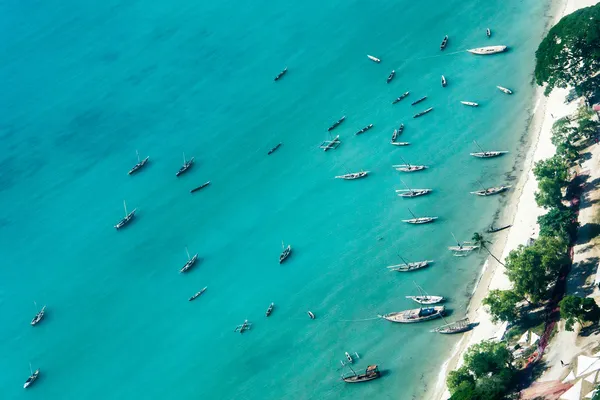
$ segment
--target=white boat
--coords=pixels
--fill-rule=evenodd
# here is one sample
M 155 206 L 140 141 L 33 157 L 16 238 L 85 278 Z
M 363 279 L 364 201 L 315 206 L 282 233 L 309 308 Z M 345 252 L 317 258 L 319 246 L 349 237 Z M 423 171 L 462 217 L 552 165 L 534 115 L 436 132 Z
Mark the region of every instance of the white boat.
M 495 46 L 488 46 L 477 48 L 466 50 L 469 52 L 473 54 L 480 55 L 489 55 L 503 52 L 507 50 L 507 46 L 503 45 L 499 45 Z
M 400 164 L 394 165 L 392 167 L 401 172 L 412 172 L 421 171 L 426 169 L 429 167 L 422 165 L 412 165 L 410 164 L 405 160 L 401 157 L 400 157 L 404 164 Z
M 444 75 L 442 75 L 441 78 L 441 83 L 442 87 L 446 87 L 447 85 L 447 81 Z
M 465 318 L 458 321 L 452 323 L 448 323 L 432 330 L 434 332 L 444 334 L 453 334 L 465 332 L 474 328 L 477 324 L 470 323 L 469 318 Z
M 426 195 L 432 192 L 432 189 L 412 189 L 406 185 L 406 183 L 401 180 L 401 181 L 406 188 L 407 189 L 402 189 L 396 190 L 396 194 L 397 193 L 399 197 L 408 198 L 412 198 L 424 195 Z
M 30 375 L 26 381 L 23 386 L 24 389 L 26 389 L 32 385 L 37 379 L 39 376 L 40 371 L 39 368 L 35 371 L 32 371 L 31 364 L 30 365 Z
M 445 306 L 436 306 L 432 307 L 422 308 L 408 310 L 386 314 L 380 317 L 391 322 L 402 323 L 414 323 L 427 321 L 442 317 L 445 312 Z
M 482 158 L 491 158 L 503 155 L 504 154 L 508 153 L 508 151 L 484 151 L 479 145 L 476 141 L 472 141 L 476 144 L 475 145 L 482 151 L 478 152 L 470 153 L 470 155 L 475 157 Z
M 149 159 L 149 156 L 142 160 L 140 160 L 139 152 L 136 149 L 136 153 L 138 162 L 129 170 L 128 174 L 131 175 L 133 174 L 145 166 Z
M 320 146 L 321 150 L 322 149 L 326 152 L 331 149 L 336 149 L 341 143 L 340 139 L 338 134 L 333 140 L 327 141 L 323 141 Z
M 38 323 L 43 319 L 45 314 L 45 310 L 46 306 L 44 305 L 41 310 L 39 310 L 31 321 L 30 325 L 34 326 Z M 36 306 L 37 309 L 37 305 L 34 301 L 34 303 Z
M 414 115 L 413 118 L 417 118 L 422 116 L 432 111 L 433 109 L 433 107 L 431 107 Z
M 406 296 L 407 299 L 410 299 L 420 304 L 427 305 L 431 305 L 439 303 L 444 301 L 446 299 L 442 296 L 431 296 L 420 286 L 413 282 L 417 288 L 420 294 L 416 296 Z
M 488 28 L 486 30 L 486 35 L 489 39 L 491 36 L 491 30 L 492 29 Z
M 381 60 L 380 59 L 375 57 L 371 55 L 367 55 L 368 58 L 373 61 L 377 63 L 380 63 Z
M 353 180 L 362 178 L 367 176 L 370 171 L 359 171 L 361 172 L 349 173 L 343 175 L 335 176 L 336 179 Z
M 482 185 L 482 183 L 478 181 L 483 190 L 479 190 L 475 191 L 469 193 L 474 194 L 481 196 L 489 196 L 501 193 L 509 189 L 511 187 L 509 186 L 492 187 L 488 188 Z
M 479 248 L 479 246 L 467 241 L 463 242 L 458 241 L 454 234 L 452 232 L 451 234 L 457 244 L 457 246 L 452 246 L 448 247 L 448 250 L 455 252 L 455 256 L 458 253 L 467 253 Z
M 190 259 L 190 255 L 188 250 L 186 246 L 186 252 L 188 259 L 188 260 L 185 265 L 181 268 L 179 272 L 182 273 L 184 273 L 191 269 L 196 262 L 198 258 L 198 254 L 196 254 L 192 257 Z
M 506 94 L 513 94 L 513 93 L 510 89 L 500 86 L 496 86 L 498 89 Z
M 404 258 L 400 256 L 403 261 L 403 264 L 392 265 L 387 267 L 390 271 L 401 272 L 408 272 L 424 268 L 429 266 L 434 260 L 426 260 L 414 262 L 407 262 Z
M 465 105 L 473 107 L 478 107 L 479 104 L 475 102 L 465 101 L 461 101 L 462 104 Z
M 246 330 L 250 330 L 252 326 L 252 322 L 251 324 L 248 320 L 244 320 L 243 324 L 237 326 L 234 330 L 234 332 L 238 332 L 241 334 L 243 334 Z
M 410 142 L 396 142 L 392 141 L 390 144 L 397 146 L 406 146 L 410 145 Z
M 123 203 L 124 204 L 125 216 L 115 225 L 114 226 L 117 230 L 127 225 L 134 218 L 137 208 L 128 213 L 127 211 L 125 199 Z
M 402 220 L 402 222 L 413 224 L 424 224 L 433 222 L 439 218 L 437 217 L 417 217 L 413 214 L 411 210 L 409 208 L 409 211 L 413 217 L 414 218 L 410 219 Z
M 279 263 L 282 264 L 290 255 L 292 251 L 291 245 L 288 245 L 286 248 L 282 239 L 282 252 L 280 255 L 279 259 Z

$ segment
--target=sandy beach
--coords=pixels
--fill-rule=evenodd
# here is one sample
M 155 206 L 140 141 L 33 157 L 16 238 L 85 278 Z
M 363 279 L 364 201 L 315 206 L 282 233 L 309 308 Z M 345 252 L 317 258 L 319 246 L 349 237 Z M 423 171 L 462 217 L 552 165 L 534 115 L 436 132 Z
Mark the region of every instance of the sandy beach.
M 530 144 L 526 154 L 517 167 L 521 172 L 511 197 L 500 214 L 498 226 L 511 223 L 512 227 L 508 232 L 489 237 L 494 243 L 490 250 L 504 260 L 513 249 L 526 244 L 529 238 L 536 238 L 538 234 L 537 218 L 545 212 L 535 203 L 534 194 L 537 189 L 537 183 L 532 170 L 535 162 L 551 157 L 556 151 L 551 142 L 551 129 L 554 122 L 558 119 L 573 113 L 577 107 L 577 101 L 566 105 L 564 101 L 569 89 L 555 89 L 548 97 L 544 97 L 542 88 L 538 88 L 533 99 L 532 116 L 528 131 L 526 142 Z M 447 400 L 450 396 L 445 383 L 448 372 L 460 366 L 465 351 L 472 345 L 485 340 L 503 336 L 506 324 L 492 323 L 490 315 L 482 305 L 482 301 L 492 289 L 510 289 L 511 284 L 504 272 L 504 267 L 489 257 L 484 264 L 480 278 L 470 303 L 468 315 L 471 321 L 480 323 L 475 329 L 464 335 L 456 347 L 450 359 L 442 366 L 433 399 Z M 562 17 L 582 8 L 596 4 L 599 0 L 566 0 L 553 4 L 551 26 L 555 25 Z

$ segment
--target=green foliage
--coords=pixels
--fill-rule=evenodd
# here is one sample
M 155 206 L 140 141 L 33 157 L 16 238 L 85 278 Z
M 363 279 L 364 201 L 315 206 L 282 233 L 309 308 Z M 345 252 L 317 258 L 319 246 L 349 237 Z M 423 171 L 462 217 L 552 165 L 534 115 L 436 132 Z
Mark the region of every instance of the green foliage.
M 540 236 L 553 237 L 559 237 L 568 242 L 575 236 L 578 226 L 577 215 L 572 209 L 565 207 L 553 207 L 546 214 L 539 217 L 537 221 L 540 227 Z
M 582 326 L 586 321 L 593 322 L 597 322 L 600 318 L 600 309 L 593 298 L 585 298 L 569 295 L 563 298 L 559 304 L 560 310 L 561 318 L 565 319 L 566 325 L 566 330 L 571 331 L 573 330 L 574 323 L 577 322 Z
M 595 87 L 587 83 L 593 73 L 600 69 L 600 3 L 598 5 L 581 9 L 562 18 L 548 33 L 539 46 L 536 52 L 535 78 L 538 85 L 547 84 L 546 94 L 550 93 L 554 87 L 563 87 L 572 86 L 590 96 Z
M 578 136 L 578 130 L 573 126 L 571 121 L 567 116 L 558 120 L 553 124 L 551 141 L 557 148 L 556 153 L 566 161 L 571 164 L 579 158 L 579 153 L 574 143 Z
M 489 307 L 489 309 L 493 322 L 503 321 L 514 322 L 518 320 L 519 316 L 519 312 L 516 304 L 523 298 L 511 290 L 491 290 L 486 298 L 483 299 L 483 304 Z
M 516 369 L 512 366 L 513 356 L 504 343 L 485 341 L 469 347 L 464 357 L 464 365 L 457 370 L 451 371 L 447 380 L 448 387 L 452 395 L 451 400 L 501 400 L 512 390 Z
M 522 245 L 510 252 L 506 260 L 506 274 L 513 284 L 513 289 L 514 293 L 534 303 L 537 303 L 545 299 L 547 294 L 549 285 L 554 282 L 561 267 L 568 262 L 567 247 L 566 242 L 561 238 L 541 236 L 533 245 L 526 247 Z
M 600 385 L 597 385 L 595 389 L 597 390 L 595 394 L 592 399 L 593 400 L 600 400 Z
M 562 188 L 567 185 L 569 176 L 568 171 L 568 166 L 565 160 L 557 155 L 548 159 L 539 161 L 535 163 L 533 171 L 535 176 L 538 181 L 538 192 L 535 193 L 535 199 L 538 205 L 545 208 L 558 207 L 562 206 Z
M 476 232 L 475 232 L 472 237 L 472 241 L 474 245 L 477 245 L 486 250 L 490 256 L 491 256 L 500 264 L 504 266 L 504 262 L 503 264 L 494 254 L 493 255 L 487 246 L 487 244 L 491 244 L 491 242 L 485 237 L 480 233 Z

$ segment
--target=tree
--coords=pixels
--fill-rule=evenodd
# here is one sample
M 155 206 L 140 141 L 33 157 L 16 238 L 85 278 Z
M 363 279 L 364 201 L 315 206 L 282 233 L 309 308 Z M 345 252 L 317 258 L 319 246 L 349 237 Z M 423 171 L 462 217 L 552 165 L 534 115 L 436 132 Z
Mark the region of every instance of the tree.
M 464 357 L 464 365 L 457 370 L 450 372 L 447 381 L 448 387 L 452 395 L 451 400 L 501 400 L 512 390 L 516 371 L 512 364 L 513 356 L 504 343 L 485 341 L 469 347 Z
M 559 302 L 561 318 L 565 319 L 566 325 L 566 330 L 572 331 L 574 323 L 577 322 L 582 326 L 587 321 L 598 321 L 600 318 L 600 309 L 594 299 L 590 298 L 583 298 L 571 295 L 567 295 Z
M 594 112 L 590 108 L 585 105 L 583 105 L 578 108 L 576 117 L 578 124 L 576 129 L 579 136 L 584 137 L 590 139 L 596 136 L 598 132 L 599 123 L 594 119 Z
M 570 86 L 581 89 L 591 87 L 587 90 L 593 90 L 593 85 L 586 84 L 590 77 L 600 68 L 600 5 L 584 8 L 564 17 L 550 30 L 537 49 L 536 54 L 535 78 L 537 84 L 541 86 L 547 83 L 546 94 L 548 94 L 556 87 L 564 88 Z
M 562 117 L 553 124 L 551 142 L 557 147 L 556 153 L 570 163 L 572 163 L 579 158 L 579 153 L 577 148 L 574 143 L 578 136 L 578 131 L 572 124 L 571 120 L 567 117 Z
M 538 183 L 538 192 L 535 193 L 535 199 L 538 205 L 545 208 L 560 206 L 562 203 L 562 188 L 567 185 L 569 176 L 568 171 L 568 166 L 564 159 L 559 156 L 555 155 L 548 159 L 539 161 L 535 163 L 533 171 Z
M 503 321 L 510 322 L 514 322 L 518 320 L 519 316 L 519 312 L 517 306 L 518 302 L 523 298 L 511 290 L 491 290 L 486 298 L 483 299 L 483 304 L 489 307 L 489 309 L 493 322 Z
M 473 235 L 471 240 L 475 243 L 474 244 L 479 246 L 487 251 L 489 255 L 493 257 L 498 263 L 504 266 L 504 263 L 503 263 L 488 249 L 487 244 L 491 244 L 491 242 L 486 239 L 483 235 L 477 232 L 476 231 Z
M 544 215 L 538 217 L 537 221 L 540 228 L 540 236 L 553 237 L 563 237 L 568 243 L 576 234 L 578 225 L 576 213 L 572 209 L 562 206 L 560 207 L 553 207 Z
M 506 274 L 513 284 L 513 292 L 530 302 L 537 303 L 545 299 L 547 295 L 549 285 L 557 278 L 560 268 L 568 262 L 567 247 L 566 242 L 561 238 L 541 236 L 533 245 L 527 247 L 522 245 L 510 252 L 506 260 Z

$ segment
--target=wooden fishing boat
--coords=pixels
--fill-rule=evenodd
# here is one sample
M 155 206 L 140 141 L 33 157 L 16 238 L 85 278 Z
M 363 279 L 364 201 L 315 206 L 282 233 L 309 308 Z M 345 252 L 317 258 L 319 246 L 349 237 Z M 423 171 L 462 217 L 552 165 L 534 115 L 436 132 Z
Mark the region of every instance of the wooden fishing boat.
M 392 104 L 395 104 L 399 102 L 405 98 L 409 95 L 409 91 L 408 91 L 404 93 L 393 101 Z
M 496 46 L 488 46 L 477 48 L 466 50 L 469 52 L 476 55 L 489 55 L 503 52 L 507 50 L 507 46 L 503 45 L 498 45 Z
M 439 218 L 437 217 L 416 217 L 409 208 L 409 211 L 413 217 L 414 218 L 410 219 L 402 220 L 402 222 L 413 224 L 424 224 L 433 222 Z
M 447 85 L 447 81 L 444 75 L 442 75 L 441 78 L 441 83 L 442 87 L 446 87 Z
M 491 36 L 491 30 L 492 29 L 488 28 L 486 30 L 486 35 L 489 39 Z
M 357 374 L 353 369 L 351 374 L 342 376 L 342 381 L 349 383 L 358 383 L 365 382 L 377 379 L 381 377 L 381 374 L 379 370 L 377 365 L 369 365 L 366 369 L 364 374 Z
M 189 160 L 186 161 L 185 153 L 183 153 L 183 162 L 184 160 L 182 167 L 176 172 L 176 176 L 178 177 L 187 171 L 191 168 L 194 162 L 194 157 L 193 157 Z
M 179 271 L 180 273 L 184 273 L 191 269 L 194 265 L 196 262 L 198 258 L 198 254 L 196 254 L 192 257 L 191 258 L 188 250 L 186 246 L 186 252 L 188 259 L 188 260 L 184 265 Z
M 348 173 L 343 175 L 335 176 L 336 179 L 353 180 L 359 179 L 367 176 L 370 171 L 359 171 L 361 172 Z
M 445 36 L 442 42 L 441 41 L 440 50 L 444 50 L 446 48 L 447 44 L 449 38 L 448 35 L 445 35 Z
M 328 131 L 331 131 L 337 127 L 345 120 L 346 116 L 342 116 L 341 118 L 331 125 L 328 129 Z
M 44 305 L 36 314 L 32 320 L 30 321 L 31 326 L 35 326 L 37 324 L 44 318 L 45 314 L 45 310 L 46 306 Z M 37 309 L 37 305 L 34 301 L 34 303 L 36 306 Z
M 510 89 L 500 86 L 496 86 L 499 90 L 506 94 L 513 94 L 513 93 Z
M 274 81 L 277 81 L 283 77 L 287 72 L 288 68 L 286 66 L 279 74 L 278 73 L 274 79 Z
M 391 271 L 398 272 L 409 272 L 420 269 L 428 267 L 434 260 L 426 260 L 414 262 L 407 262 L 404 258 L 400 257 L 404 263 L 390 266 L 386 267 Z
M 431 107 L 427 109 L 414 115 L 413 118 L 417 118 L 422 116 L 432 111 L 433 109 L 433 107 Z
M 391 322 L 400 323 L 414 323 L 423 322 L 435 319 L 440 318 L 444 315 L 445 311 L 445 306 L 437 306 L 422 308 L 413 309 L 397 312 L 386 314 L 381 317 Z
M 127 210 L 126 206 L 126 202 L 124 200 L 124 205 L 125 215 L 114 227 L 118 230 L 123 227 L 130 223 L 134 217 L 137 209 L 135 209 L 128 213 Z
M 391 144 L 395 146 L 406 146 L 410 145 L 410 142 L 399 142 L 393 141 L 389 144 Z
M 282 242 L 282 252 L 279 257 L 279 263 L 282 264 L 291 254 L 292 250 L 291 245 L 288 245 L 286 248 L 283 241 Z
M 267 154 L 270 155 L 280 148 L 282 144 L 283 143 L 278 143 L 278 144 L 269 150 Z
M 40 369 L 36 369 L 36 371 L 32 371 L 31 368 L 31 364 L 30 367 L 30 375 L 23 385 L 23 388 L 26 389 L 32 385 L 37 379 L 38 378 L 40 373 Z
M 192 301 L 194 300 L 203 294 L 207 289 L 207 287 L 202 288 L 200 291 L 196 293 L 188 299 L 188 301 Z
M 473 107 L 478 107 L 479 104 L 475 102 L 465 101 L 459 101 L 464 105 L 465 105 Z
M 386 82 L 387 83 L 389 84 L 391 82 L 395 75 L 395 70 L 392 70 L 387 79 Z
M 400 190 L 396 190 L 396 192 L 399 197 L 406 198 L 412 198 L 421 196 L 426 195 L 432 192 L 432 189 L 398 189 Z
M 494 187 L 486 188 L 485 187 L 481 190 L 470 192 L 471 194 L 475 194 L 481 196 L 489 196 L 501 193 L 509 189 L 511 187 L 509 186 L 502 186 L 498 187 Z
M 470 323 L 469 318 L 464 318 L 464 319 L 451 323 L 446 324 L 439 327 L 431 331 L 443 334 L 455 334 L 465 332 L 474 328 L 474 324 Z
M 311 311 L 307 311 L 307 313 L 311 320 L 312 319 L 314 320 L 316 318 L 314 313 Z
M 271 303 L 266 312 L 266 317 L 269 317 L 272 313 L 274 309 L 275 305 L 274 303 Z
M 136 153 L 138 162 L 129 170 L 128 174 L 131 175 L 138 171 L 145 166 L 149 159 L 149 156 L 142 160 L 140 160 L 140 157 L 138 152 L 136 149 Z
M 373 127 L 373 124 L 369 124 L 369 125 L 361 129 L 355 133 L 355 135 L 359 135 L 365 132 L 366 132 Z
M 338 134 L 333 140 L 328 141 L 324 141 L 321 143 L 320 148 L 324 150 L 324 152 L 326 152 L 331 149 L 336 149 L 341 143 L 340 139 Z
M 371 55 L 367 55 L 368 58 L 373 61 L 377 63 L 380 63 L 381 61 L 380 59 Z
M 446 299 L 442 296 L 432 296 L 427 293 L 422 287 L 413 282 L 417 288 L 420 294 L 416 296 L 406 296 L 407 299 L 410 299 L 420 304 L 425 305 L 431 305 L 439 303 L 444 301 Z
M 451 234 L 455 241 L 457 245 L 448 247 L 448 250 L 452 251 L 456 253 L 467 253 L 479 248 L 479 245 L 476 245 L 471 242 L 467 241 L 462 242 L 458 241 L 458 240 L 452 232 Z
M 210 185 L 210 181 L 208 181 L 195 188 L 190 190 L 190 193 L 193 193 L 198 191 Z
M 412 107 L 413 106 L 427 99 L 427 96 L 424 96 L 420 98 L 411 103 Z
M 400 157 L 404 164 L 400 164 L 394 165 L 392 167 L 401 172 L 415 172 L 424 170 L 428 168 L 427 166 L 421 165 L 412 165 L 410 164 L 405 160 L 401 157 Z
M 492 225 L 487 231 L 489 233 L 493 233 L 501 231 L 508 228 L 512 227 L 512 225 L 510 224 L 508 225 L 507 225 L 500 227 L 497 228 Z
M 243 324 L 237 326 L 234 330 L 234 332 L 238 332 L 241 334 L 242 334 L 246 331 L 251 329 L 252 325 L 248 320 L 244 320 Z
M 508 151 L 484 151 L 479 145 L 476 141 L 473 141 L 475 144 L 480 150 L 480 152 L 478 152 L 470 153 L 470 155 L 475 157 L 482 158 L 491 158 L 500 156 L 504 154 L 508 153 Z

